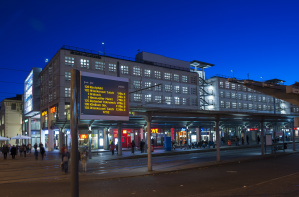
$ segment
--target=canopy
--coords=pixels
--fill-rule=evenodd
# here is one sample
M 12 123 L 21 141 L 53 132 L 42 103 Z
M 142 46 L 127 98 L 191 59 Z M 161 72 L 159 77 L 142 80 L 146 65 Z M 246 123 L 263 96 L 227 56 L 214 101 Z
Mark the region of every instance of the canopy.
M 6 141 L 11 139 L 4 137 L 0 136 L 0 141 Z
M 18 135 L 10 138 L 13 139 L 26 139 L 24 140 L 28 139 L 31 139 L 31 137 L 22 135 Z

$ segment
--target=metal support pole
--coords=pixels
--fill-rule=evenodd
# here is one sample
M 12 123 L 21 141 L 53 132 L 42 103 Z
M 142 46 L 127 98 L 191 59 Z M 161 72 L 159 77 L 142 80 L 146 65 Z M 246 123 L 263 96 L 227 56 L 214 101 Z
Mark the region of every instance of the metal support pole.
M 89 154 L 87 155 L 89 155 L 89 159 L 92 159 L 91 150 L 91 141 L 92 143 L 91 137 L 91 133 L 89 133 Z M 89 132 L 91 131 L 91 126 L 89 126 Z
M 264 147 L 265 149 L 264 144 L 264 119 L 263 117 L 260 124 L 261 126 L 261 137 L 260 135 L 261 143 L 261 154 L 264 155 L 265 154 L 265 150 Z
M 72 159 L 71 160 L 71 196 L 74 197 L 79 197 L 79 183 L 78 168 L 79 164 L 78 151 L 78 129 L 79 117 L 80 89 L 80 71 L 73 69 L 71 71 L 71 121 L 70 119 L 71 127 L 71 132 L 72 140 L 71 155 Z
M 295 131 L 294 124 L 294 120 L 291 124 L 292 129 L 291 127 L 292 131 L 292 137 L 293 151 L 296 151 L 295 137 Z
M 117 153 L 120 157 L 122 154 L 122 124 L 120 123 L 118 123 L 118 153 Z
M 189 138 L 188 140 L 189 136 L 188 134 L 189 134 L 188 126 L 187 125 L 185 130 L 186 134 L 186 138 L 185 143 L 187 144 L 185 144 L 187 151 L 189 148 Z
M 147 118 L 147 140 L 148 148 L 147 146 L 148 150 L 148 171 L 152 171 L 152 163 L 151 158 L 152 160 L 151 149 L 151 125 L 152 113 L 150 112 L 149 111 L 146 120 Z
M 217 156 L 217 160 L 215 161 L 220 162 L 220 144 L 219 129 L 219 116 L 217 116 L 216 119 L 216 129 L 215 127 L 216 133 L 216 144 Z

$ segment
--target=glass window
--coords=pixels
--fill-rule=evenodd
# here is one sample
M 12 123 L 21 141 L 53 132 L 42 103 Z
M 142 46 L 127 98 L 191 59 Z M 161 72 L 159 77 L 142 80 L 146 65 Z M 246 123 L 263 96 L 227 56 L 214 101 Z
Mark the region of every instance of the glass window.
M 71 97 L 71 88 L 65 88 L 65 97 Z
M 65 65 L 68 66 L 72 66 L 73 68 L 74 64 L 74 57 L 65 57 Z
M 180 103 L 180 98 L 178 97 L 174 97 L 174 103 L 175 105 L 179 105 Z
M 85 59 L 80 59 L 80 62 L 81 68 L 85 68 L 89 69 L 89 60 Z
M 231 108 L 230 103 L 231 102 L 226 102 L 226 108 Z
M 182 93 L 184 94 L 188 94 L 189 92 L 188 91 L 188 87 L 182 87 Z
M 65 72 L 65 79 L 66 81 L 70 81 L 71 79 L 71 72 Z
M 243 96 L 244 101 L 245 100 L 247 100 L 247 95 L 245 93 Z
M 238 103 L 238 108 L 241 109 L 243 108 L 242 103 Z
M 244 86 L 242 87 L 244 92 L 245 91 L 248 89 Z
M 224 101 L 220 101 L 220 108 L 224 108 Z
M 151 94 L 146 94 L 145 97 L 145 102 L 151 102 Z
M 162 85 L 160 84 L 159 86 L 158 83 L 155 83 L 155 91 L 162 91 Z
M 165 99 L 165 103 L 171 105 L 172 103 L 172 97 L 167 97 L 166 95 Z
M 141 68 L 138 66 L 134 66 L 133 69 L 133 75 L 140 76 L 141 76 Z
M 224 92 L 222 91 L 220 91 L 220 97 L 223 98 L 224 98 Z
M 151 77 L 151 70 L 147 69 L 144 69 L 144 76 L 147 77 Z
M 96 61 L 95 64 L 95 68 L 96 70 L 100 70 L 104 71 L 105 69 L 105 63 L 104 62 L 100 62 Z
M 141 89 L 141 81 L 134 81 L 133 83 L 133 87 L 136 89 Z
M 247 103 L 244 103 L 243 106 L 244 109 L 247 109 L 248 107 Z
M 172 92 L 172 85 L 166 84 L 165 85 L 165 92 Z
M 251 101 L 252 101 L 252 95 L 250 93 L 248 96 L 248 100 Z
M 248 104 L 248 109 L 251 110 L 253 109 L 253 104 Z
M 174 86 L 175 93 L 180 93 L 180 86 Z
M 183 105 L 187 105 L 187 99 L 186 98 L 182 98 L 182 103 Z
M 155 78 L 160 79 L 161 79 L 161 72 L 159 71 L 154 71 Z
M 174 81 L 179 82 L 179 75 L 178 74 L 174 74 Z
M 141 98 L 141 94 L 134 94 L 134 96 L 133 100 L 136 102 L 141 102 L 142 101 Z
M 113 64 L 109 63 L 109 72 L 116 72 L 116 64 Z
M 233 90 L 236 89 L 236 84 L 232 83 L 231 86 Z
M 155 102 L 157 103 L 161 103 L 162 101 L 162 97 L 160 96 L 155 96 Z
M 171 80 L 172 78 L 171 77 L 171 73 L 164 73 L 164 79 L 167 80 Z
M 224 84 L 221 80 L 219 83 L 220 88 L 224 88 Z
M 231 93 L 231 98 L 234 99 L 236 99 L 236 93 L 234 92 Z
M 228 89 L 230 88 L 230 83 L 229 82 L 225 82 L 225 88 Z
M 149 88 L 146 90 L 150 90 L 152 89 L 147 87 L 151 87 L 151 82 L 145 82 L 145 88 Z
M 182 75 L 182 82 L 187 83 L 188 81 L 188 77 L 186 75 Z
M 242 94 L 240 93 L 238 93 L 238 99 L 241 100 L 242 98 Z
M 129 74 L 129 67 L 124 65 L 121 65 L 121 74 Z
M 237 103 L 236 102 L 232 102 L 232 108 L 235 109 L 237 108 Z
M 226 96 L 224 97 L 229 98 L 231 98 L 230 95 L 231 97 L 230 92 L 226 92 Z

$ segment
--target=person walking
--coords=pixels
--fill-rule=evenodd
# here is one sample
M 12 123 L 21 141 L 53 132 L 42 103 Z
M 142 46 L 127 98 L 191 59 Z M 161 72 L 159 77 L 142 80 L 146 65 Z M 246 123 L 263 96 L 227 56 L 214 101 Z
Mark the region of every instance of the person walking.
M 38 150 L 36 148 L 34 154 L 36 160 L 38 160 Z
M 134 154 L 135 147 L 135 143 L 134 139 L 131 143 L 132 154 Z
M 26 145 L 24 143 L 23 145 L 23 149 L 24 157 L 26 157 L 27 149 Z
M 64 154 L 63 152 L 62 161 L 62 168 L 65 172 L 67 175 L 68 171 L 68 164 L 70 156 L 70 153 L 69 153 L 67 148 L 66 147 Z
M 4 144 L 2 148 L 2 152 L 4 156 L 4 159 L 7 160 L 7 154 L 9 150 L 8 149 L 7 145 Z
M 114 155 L 114 151 L 115 147 L 113 140 L 110 145 L 110 150 L 112 151 L 112 155 Z
M 257 144 L 259 144 L 260 140 L 259 134 L 257 137 Z
M 118 143 L 115 145 L 116 149 L 116 153 L 118 154 Z
M 34 146 L 35 151 L 36 153 L 37 149 L 38 146 L 36 142 Z
M 144 152 L 144 148 L 145 142 L 144 144 L 144 140 L 143 138 L 141 142 L 140 140 L 140 150 L 142 154 Z
M 17 152 L 17 150 L 14 144 L 13 147 L 12 146 L 10 153 L 11 151 L 12 159 L 15 159 L 15 156 Z
M 81 159 L 83 168 L 83 172 L 86 172 L 87 171 L 86 166 L 87 168 L 87 153 L 85 150 L 81 155 Z
M 40 148 L 40 151 L 42 159 L 43 160 L 45 152 L 45 150 L 43 146 L 43 144 Z
M 248 146 L 249 144 L 249 137 L 250 136 L 246 135 L 246 140 Z

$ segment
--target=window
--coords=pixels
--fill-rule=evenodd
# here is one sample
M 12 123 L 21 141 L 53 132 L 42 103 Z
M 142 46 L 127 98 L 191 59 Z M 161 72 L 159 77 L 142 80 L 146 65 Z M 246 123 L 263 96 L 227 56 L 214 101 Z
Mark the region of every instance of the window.
M 238 99 L 241 100 L 242 98 L 242 94 L 240 93 L 238 93 Z
M 49 103 L 52 102 L 52 94 L 49 94 Z
M 248 100 L 251 101 L 252 101 L 252 95 L 250 93 L 248 96 Z
M 109 72 L 116 72 L 116 64 L 110 64 L 109 62 Z
M 244 94 L 243 97 L 244 100 L 247 100 L 247 94 Z
M 197 99 L 191 99 L 191 105 L 193 106 L 197 106 Z
M 133 87 L 136 89 L 141 89 L 141 81 L 134 81 L 133 83 Z
M 226 97 L 227 98 L 231 98 L 230 92 L 226 92 L 225 98 Z
M 262 106 L 260 105 L 258 105 L 258 110 L 262 110 Z
M 196 88 L 191 88 L 191 94 L 196 95 Z
M 154 71 L 155 78 L 157 79 L 161 79 L 161 72 L 159 71 Z
M 174 86 L 175 93 L 180 93 L 180 86 Z
M 261 102 L 261 96 L 258 96 L 258 101 Z
M 257 96 L 255 95 L 253 95 L 253 101 L 257 101 Z
M 231 98 L 234 99 L 236 99 L 236 93 L 234 92 L 231 93 Z
M 52 99 L 56 100 L 57 97 L 56 92 L 56 91 L 53 92 L 53 96 L 54 98 Z
M 238 84 L 237 86 L 237 90 L 241 90 L 241 85 Z
M 81 68 L 85 68 L 89 69 L 89 60 L 84 59 L 80 59 Z
M 12 103 L 11 106 L 11 110 L 16 110 L 16 103 Z
M 228 89 L 230 88 L 230 83 L 229 82 L 225 82 L 225 88 Z
M 175 105 L 179 105 L 180 103 L 180 98 L 178 97 L 174 97 L 174 103 Z
M 187 83 L 188 81 L 188 77 L 186 75 L 182 75 L 182 82 Z
M 146 94 L 145 97 L 145 102 L 151 102 L 151 94 Z
M 232 108 L 235 109 L 237 108 L 237 103 L 236 102 L 232 102 Z
M 73 68 L 74 64 L 74 58 L 72 57 L 65 57 L 65 65 L 68 66 L 72 66 Z
M 129 67 L 124 65 L 121 65 L 121 74 L 129 74 Z
M 221 80 L 219 83 L 220 88 L 224 88 L 224 84 Z
M 70 81 L 71 79 L 71 72 L 65 72 L 65 79 L 66 81 Z
M 244 92 L 245 91 L 248 89 L 244 86 L 242 87 Z
M 65 88 L 65 97 L 71 97 L 71 88 Z
M 155 102 L 157 103 L 161 103 L 162 101 L 162 97 L 160 96 L 155 96 Z
M 220 101 L 220 108 L 224 108 L 224 101 Z
M 141 94 L 134 94 L 133 100 L 136 102 L 141 102 L 142 101 L 141 98 Z
M 179 75 L 178 74 L 174 74 L 174 81 L 179 82 Z
M 182 98 L 182 103 L 183 105 L 187 105 L 187 99 L 186 98 Z
M 231 102 L 226 102 L 226 108 L 231 108 L 230 103 Z
M 151 82 L 145 82 L 145 88 L 149 88 L 145 90 L 150 90 L 152 89 L 148 87 L 151 87 Z
M 244 103 L 243 106 L 244 109 L 247 109 L 248 107 L 247 103 Z
M 196 80 L 197 78 L 193 76 L 194 77 L 190 77 L 191 81 L 192 84 L 196 84 Z
M 159 86 L 158 83 L 155 83 L 155 91 L 162 91 L 162 85 L 160 84 Z
M 172 85 L 170 85 L 166 84 L 165 87 L 165 92 L 172 92 Z
M 164 79 L 167 80 L 171 80 L 172 78 L 171 77 L 171 73 L 164 73 Z
M 236 84 L 233 84 L 232 82 L 231 86 L 234 91 L 236 88 Z
M 95 64 L 95 68 L 96 70 L 100 70 L 104 71 L 105 69 L 105 63 L 104 62 L 100 62 L 96 61 Z
M 262 98 L 263 103 L 264 102 L 266 102 L 266 97 L 264 95 Z
M 184 94 L 188 94 L 188 87 L 182 87 L 182 93 Z
M 267 109 L 267 105 L 264 104 L 263 106 L 263 110 L 266 111 Z
M 171 105 L 172 103 L 172 97 L 165 97 L 165 103 Z
M 222 91 L 220 91 L 220 97 L 223 98 L 224 98 L 224 92 Z
M 141 76 L 141 68 L 138 66 L 134 66 L 133 69 L 133 75 L 140 76 Z
M 241 109 L 243 108 L 242 103 L 238 103 L 238 108 Z
M 147 69 L 144 69 L 144 76 L 147 77 L 151 77 L 151 70 Z
M 248 104 L 248 109 L 251 110 L 253 109 L 253 104 Z

